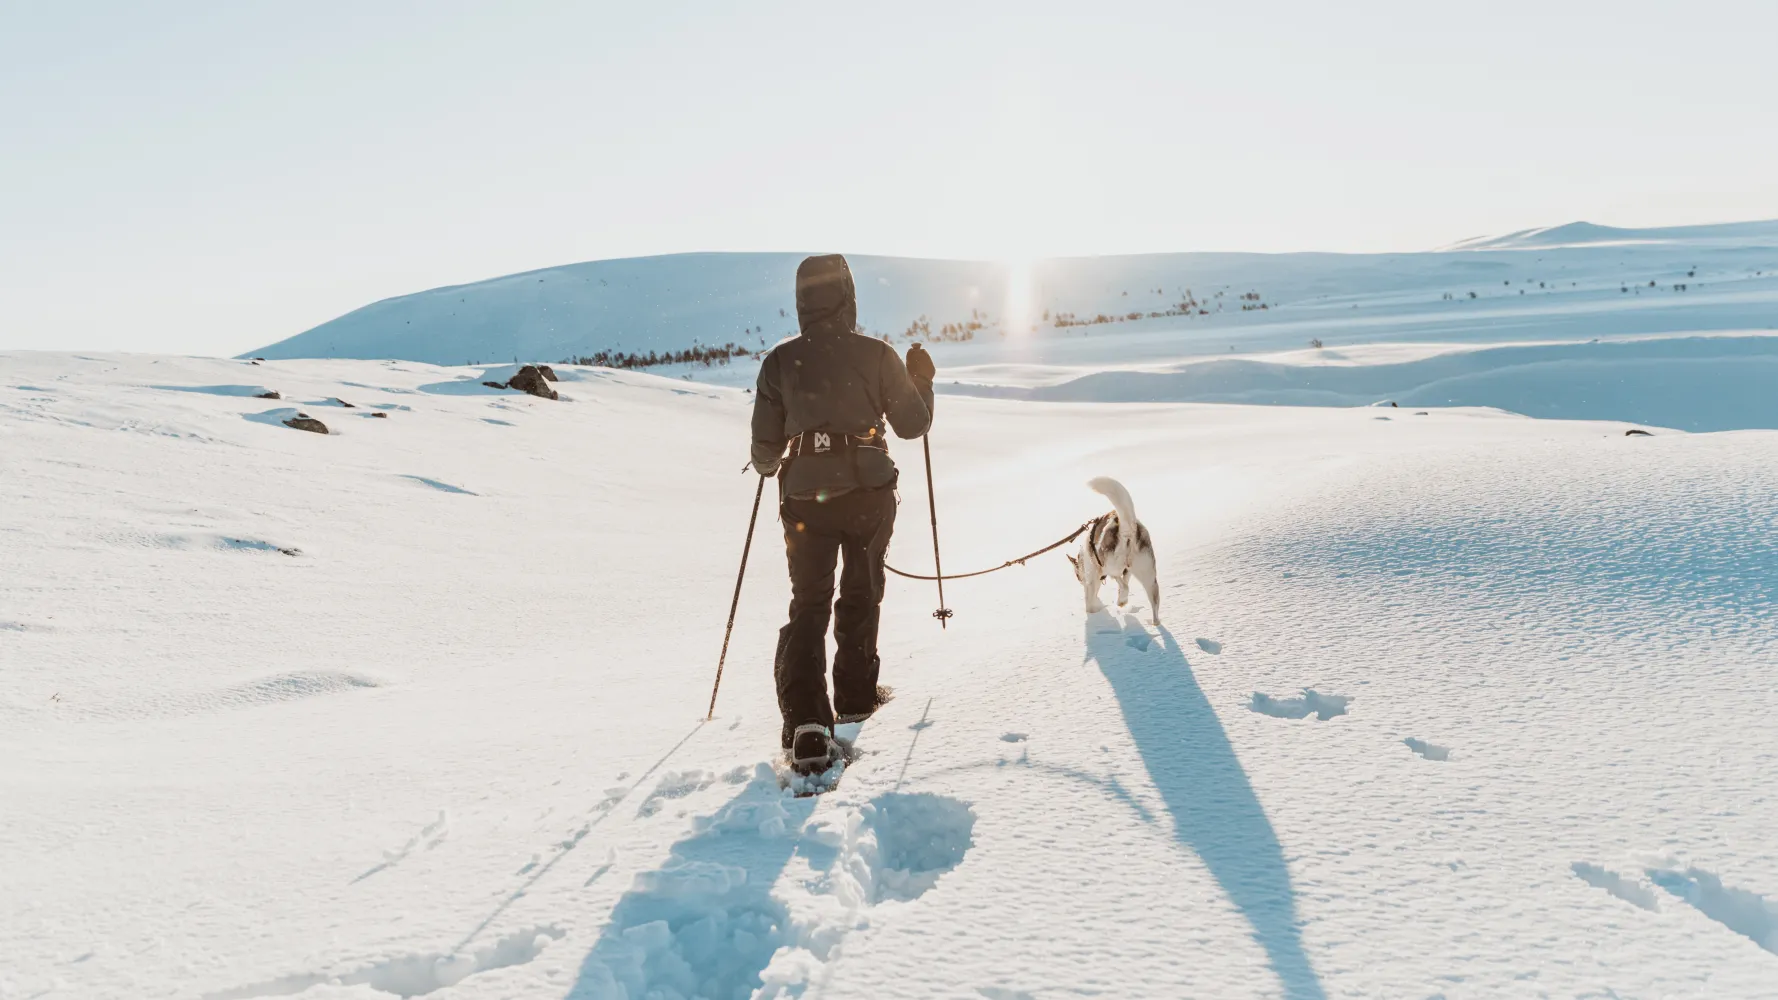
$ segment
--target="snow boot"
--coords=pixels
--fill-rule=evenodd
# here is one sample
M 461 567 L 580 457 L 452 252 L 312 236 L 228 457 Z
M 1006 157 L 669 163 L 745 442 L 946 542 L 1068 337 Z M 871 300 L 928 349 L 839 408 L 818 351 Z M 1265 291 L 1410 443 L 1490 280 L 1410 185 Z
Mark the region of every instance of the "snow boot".
M 876 710 L 894 699 L 893 688 L 887 685 L 877 684 L 875 695 L 875 705 L 867 712 L 841 715 L 837 717 L 837 724 L 861 724 L 873 716 Z
M 833 759 L 833 749 L 828 727 L 817 723 L 799 725 L 794 732 L 789 754 L 792 770 L 801 775 L 815 774 L 827 770 Z

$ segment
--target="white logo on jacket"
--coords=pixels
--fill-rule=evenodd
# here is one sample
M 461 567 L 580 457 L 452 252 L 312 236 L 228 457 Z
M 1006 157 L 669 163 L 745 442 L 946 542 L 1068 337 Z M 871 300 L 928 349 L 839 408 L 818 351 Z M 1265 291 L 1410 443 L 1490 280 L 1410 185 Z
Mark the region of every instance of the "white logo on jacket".
M 814 451 L 819 454 L 831 450 L 832 442 L 829 434 L 822 432 L 815 432 L 814 437 Z

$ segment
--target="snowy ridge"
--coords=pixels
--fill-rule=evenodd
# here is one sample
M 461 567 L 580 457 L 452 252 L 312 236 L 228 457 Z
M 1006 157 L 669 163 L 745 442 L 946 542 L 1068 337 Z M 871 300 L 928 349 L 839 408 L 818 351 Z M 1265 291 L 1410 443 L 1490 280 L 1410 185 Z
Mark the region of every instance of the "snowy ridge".
M 944 364 L 995 364 L 1108 352 L 1102 341 L 1114 340 L 1123 359 L 1176 358 L 1301 347 L 1316 339 L 1331 346 L 1385 342 L 1496 342 L 1509 336 L 1539 340 L 1770 329 L 1778 303 L 1778 222 L 1694 228 L 1712 237 L 1593 241 L 1569 227 L 1561 245 L 1545 247 L 1523 233 L 1502 239 L 1526 241 L 1526 254 L 1479 249 L 1410 254 L 1192 253 L 1046 259 L 1022 263 L 849 256 L 859 287 L 861 325 L 873 335 L 940 343 Z M 386 299 L 246 355 L 250 357 L 400 359 L 445 365 L 560 360 L 606 351 L 635 354 L 733 346 L 755 353 L 796 332 L 793 280 L 800 253 L 706 253 L 580 263 Z M 661 373 L 743 381 L 752 367 L 744 353 L 728 369 L 678 368 Z
M 741 391 L 634 373 L 564 367 L 558 402 L 480 386 L 490 367 L 0 353 L 0 885 L 0 997 L 476 1000 L 706 998 L 1396 997 L 1771 996 L 1777 877 L 1772 613 L 1778 596 L 1778 436 L 1766 431 L 1626 437 L 1623 422 L 1508 418 L 1493 410 L 1119 404 L 946 397 L 931 440 L 947 567 L 997 564 L 1106 509 L 1083 482 L 1107 474 L 1127 486 L 1156 542 L 1165 612 L 1155 628 L 1140 604 L 1090 615 L 1061 557 L 946 587 L 956 618 L 938 630 L 930 587 L 893 580 L 883 611 L 883 677 L 899 694 L 866 725 L 840 788 L 815 800 L 784 797 L 770 771 L 780 730 L 769 664 L 787 595 L 773 517 L 762 516 L 714 722 L 702 722 L 755 480 L 741 473 L 749 399 Z M 906 504 L 890 560 L 918 572 L 931 556 L 919 508 Z M 248 419 L 282 403 L 323 418 L 327 436 Z M 922 490 L 918 445 L 893 440 L 907 494 Z M 262 385 L 283 398 L 197 390 Z

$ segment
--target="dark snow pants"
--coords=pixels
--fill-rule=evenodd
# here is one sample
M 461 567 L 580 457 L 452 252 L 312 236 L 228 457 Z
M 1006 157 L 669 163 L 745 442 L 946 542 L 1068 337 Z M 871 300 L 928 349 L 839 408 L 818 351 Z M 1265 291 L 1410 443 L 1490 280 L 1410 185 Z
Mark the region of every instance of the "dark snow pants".
M 884 563 L 898 505 L 893 487 L 847 492 L 824 500 L 787 498 L 781 502 L 780 517 L 784 527 L 792 592 L 788 622 L 781 630 L 775 658 L 775 678 L 786 746 L 795 727 L 812 722 L 831 727 L 837 716 L 874 711 L 879 665 L 877 646 L 880 603 L 884 593 Z M 826 634 L 831 614 L 835 619 L 834 693 L 830 705 L 826 681 Z M 843 557 L 837 605 L 834 599 L 836 557 Z

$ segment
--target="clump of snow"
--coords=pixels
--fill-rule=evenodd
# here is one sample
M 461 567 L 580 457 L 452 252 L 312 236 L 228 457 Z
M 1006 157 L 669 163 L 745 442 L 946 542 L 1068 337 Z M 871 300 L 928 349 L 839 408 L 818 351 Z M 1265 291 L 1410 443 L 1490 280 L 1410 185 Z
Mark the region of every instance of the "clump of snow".
M 716 781 L 716 774 L 699 768 L 680 772 L 669 772 L 662 775 L 656 786 L 638 807 L 638 816 L 652 816 L 661 810 L 667 801 L 681 799 L 707 788 Z

